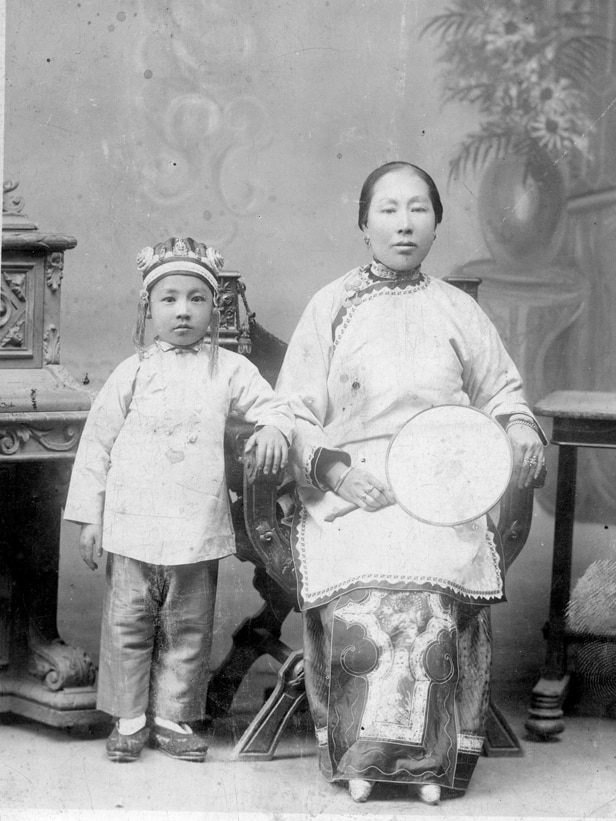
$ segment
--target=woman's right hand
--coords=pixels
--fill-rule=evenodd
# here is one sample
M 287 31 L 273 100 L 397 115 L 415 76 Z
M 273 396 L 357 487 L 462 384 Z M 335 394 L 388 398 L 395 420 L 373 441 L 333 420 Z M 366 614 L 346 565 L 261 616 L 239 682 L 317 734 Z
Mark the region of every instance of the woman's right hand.
M 373 512 L 387 506 L 395 503 L 395 498 L 390 488 L 370 472 L 360 468 L 351 468 L 336 491 L 337 495 L 360 508 L 369 512 Z
M 102 555 L 102 526 L 97 524 L 82 524 L 79 540 L 80 551 L 82 558 L 88 567 L 92 570 L 96 570 L 99 566 L 94 560 L 95 554 L 99 559 Z

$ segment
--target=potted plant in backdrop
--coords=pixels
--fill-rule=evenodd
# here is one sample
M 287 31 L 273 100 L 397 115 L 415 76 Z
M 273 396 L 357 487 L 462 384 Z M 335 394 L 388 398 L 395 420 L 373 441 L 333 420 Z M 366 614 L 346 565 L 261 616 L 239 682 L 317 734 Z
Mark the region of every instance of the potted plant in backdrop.
M 463 139 L 450 163 L 450 179 L 468 172 L 484 170 L 479 189 L 479 218 L 484 239 L 495 260 L 517 268 L 549 261 L 556 251 L 566 203 L 565 171 L 572 158 L 589 157 L 589 137 L 593 127 L 586 93 L 591 84 L 597 56 L 610 41 L 593 31 L 590 0 L 545 1 L 529 0 L 455 0 L 447 11 L 430 19 L 422 31 L 440 38 L 444 101 L 469 103 L 479 107 L 480 127 Z

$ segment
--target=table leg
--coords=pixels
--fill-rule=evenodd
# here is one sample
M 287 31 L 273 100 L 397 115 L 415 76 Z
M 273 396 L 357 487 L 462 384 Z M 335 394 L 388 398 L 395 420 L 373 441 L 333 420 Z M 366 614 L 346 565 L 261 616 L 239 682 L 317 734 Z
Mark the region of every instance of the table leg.
M 54 726 L 66 727 L 92 724 L 107 718 L 96 710 L 95 669 L 87 653 L 64 642 L 57 630 L 57 608 L 61 512 L 69 477 L 69 468 L 50 461 L 5 465 L 0 465 L 0 712 L 14 713 Z
M 563 712 L 562 708 L 569 680 L 567 670 L 565 632 L 566 622 L 566 610 L 570 593 L 572 546 L 575 511 L 575 499 L 577 451 L 575 446 L 560 446 L 558 466 L 556 505 L 549 619 L 546 629 L 547 639 L 546 659 L 541 672 L 541 678 L 532 691 L 532 699 L 529 717 L 525 725 L 530 732 L 544 739 L 548 739 L 564 730 Z

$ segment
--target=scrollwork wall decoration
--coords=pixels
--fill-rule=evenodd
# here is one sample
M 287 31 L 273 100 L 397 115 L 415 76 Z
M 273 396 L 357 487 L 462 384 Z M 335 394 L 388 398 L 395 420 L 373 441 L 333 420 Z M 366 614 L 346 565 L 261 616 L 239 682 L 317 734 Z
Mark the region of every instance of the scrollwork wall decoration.
M 215 0 L 180 0 L 171 7 L 160 0 L 140 0 L 140 13 L 147 22 L 149 30 L 137 51 L 139 85 L 135 84 L 133 99 L 137 117 L 141 125 L 131 161 L 139 174 L 139 190 L 150 202 L 166 209 L 183 206 L 200 214 L 209 242 L 228 248 L 237 234 L 240 220 L 258 212 L 266 196 L 266 190 L 255 170 L 260 152 L 271 143 L 272 129 L 266 108 L 256 96 L 243 94 L 236 78 L 247 76 L 257 48 L 255 29 L 239 0 L 222 3 Z M 157 78 L 154 84 L 141 80 L 148 76 Z

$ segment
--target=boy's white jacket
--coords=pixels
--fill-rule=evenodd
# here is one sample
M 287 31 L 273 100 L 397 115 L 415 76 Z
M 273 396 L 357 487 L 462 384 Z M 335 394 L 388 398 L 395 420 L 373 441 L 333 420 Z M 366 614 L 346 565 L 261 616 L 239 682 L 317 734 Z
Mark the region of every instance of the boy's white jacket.
M 141 361 L 136 354 L 120 364 L 106 382 L 94 402 L 86 423 L 75 461 L 65 511 L 65 519 L 81 523 L 103 524 L 103 549 L 153 564 L 185 564 L 221 558 L 236 551 L 224 471 L 224 430 L 228 416 L 237 415 L 258 426 L 274 425 L 290 442 L 295 420 L 286 402 L 278 397 L 252 364 L 243 356 L 220 348 L 216 376 L 209 376 L 210 345 L 182 350 L 158 341 L 147 349 Z

